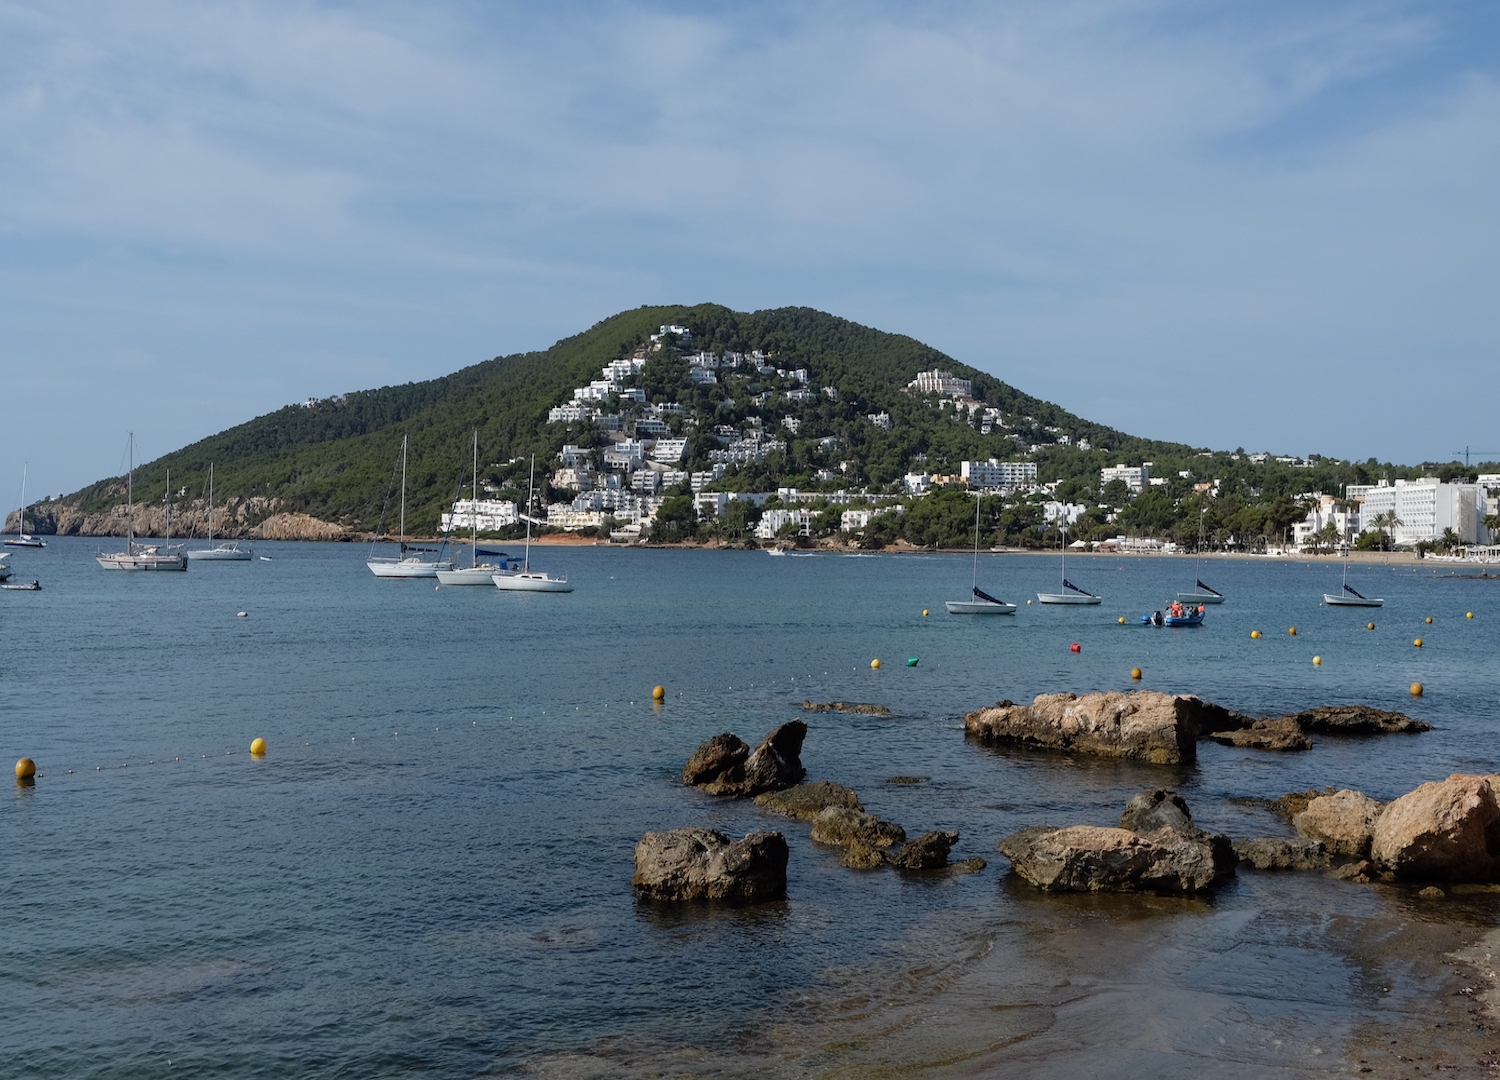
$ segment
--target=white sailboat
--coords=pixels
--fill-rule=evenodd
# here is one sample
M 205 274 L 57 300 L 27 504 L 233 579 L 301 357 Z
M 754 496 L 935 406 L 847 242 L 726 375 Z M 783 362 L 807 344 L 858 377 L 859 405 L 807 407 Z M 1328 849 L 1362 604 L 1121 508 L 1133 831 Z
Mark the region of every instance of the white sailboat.
M 253 551 L 240 549 L 237 541 L 227 541 L 213 547 L 213 478 L 214 466 L 211 461 L 210 466 L 208 493 L 208 532 L 207 541 L 210 546 L 202 549 L 191 549 L 186 552 L 188 559 L 196 561 L 251 561 Z
M 416 553 L 408 556 L 404 528 L 406 472 L 407 468 L 407 436 L 403 435 L 401 458 L 401 481 L 400 532 L 398 554 L 394 556 L 373 556 L 374 540 L 371 549 L 372 553 L 367 559 L 367 567 L 379 578 L 435 578 L 439 571 L 453 569 L 452 560 L 444 559 L 428 560 L 421 556 L 430 553 L 427 549 L 411 549 Z
M 1102 601 L 1102 597 L 1088 592 L 1071 583 L 1066 577 L 1066 525 L 1061 527 L 1062 544 L 1061 548 L 1062 560 L 1062 572 L 1061 583 L 1064 591 L 1057 593 L 1037 593 L 1039 603 L 1050 605 L 1099 605 Z
M 1196 591 L 1181 592 L 1176 595 L 1176 600 L 1183 605 L 1214 605 L 1224 603 L 1225 596 L 1202 581 L 1201 576 L 1195 576 Z M 1196 564 L 1197 575 L 1201 575 L 1201 554 L 1205 540 L 1204 517 L 1207 509 L 1200 509 L 1200 528 L 1198 542 L 1199 557 Z
M 1341 592 L 1337 594 L 1323 594 L 1324 604 L 1329 606 L 1382 607 L 1384 602 L 1384 598 L 1373 598 L 1365 597 L 1347 583 L 1348 555 L 1347 550 L 1344 555 L 1344 563 L 1343 580 Z
M 26 533 L 24 516 L 26 505 L 25 494 L 27 474 L 29 463 L 23 463 L 23 479 L 21 489 L 21 496 L 20 507 L 18 511 L 18 527 L 17 534 L 4 540 L 3 545 L 7 547 L 40 549 L 46 547 L 46 542 L 37 537 Z
M 124 552 L 97 553 L 96 560 L 102 568 L 109 570 L 132 571 L 187 571 L 187 559 L 180 545 L 174 550 L 171 545 L 146 545 L 135 543 L 133 527 L 133 431 L 129 437 L 129 468 L 127 474 L 127 548 Z M 168 504 L 167 527 L 167 540 L 170 541 L 170 504 Z M 170 478 L 168 473 L 166 498 L 170 498 Z
M 492 575 L 493 584 L 501 590 L 511 591 L 567 593 L 573 591 L 573 587 L 565 575 L 551 576 L 545 573 L 531 571 L 529 565 L 529 552 L 532 518 L 532 504 L 534 496 L 534 475 L 535 455 L 531 462 L 531 473 L 528 485 L 528 497 L 525 517 L 527 524 L 525 557 L 522 569 L 518 571 L 497 572 Z
M 436 575 L 440 584 L 463 586 L 474 585 L 491 586 L 496 573 L 507 572 L 505 556 L 500 555 L 501 563 L 480 562 L 479 557 L 481 553 L 477 547 L 477 506 L 479 493 L 477 471 L 477 430 L 473 433 L 472 490 L 474 508 L 471 513 L 471 566 L 439 570 Z M 495 553 L 485 552 L 486 558 Z M 456 513 L 457 499 L 453 507 Z
M 976 515 L 973 562 L 972 599 L 944 601 L 946 608 L 950 614 L 981 615 L 1014 615 L 1017 609 L 1016 605 L 996 598 L 979 589 L 977 585 L 977 559 L 979 547 L 980 523 L 980 494 L 976 492 Z

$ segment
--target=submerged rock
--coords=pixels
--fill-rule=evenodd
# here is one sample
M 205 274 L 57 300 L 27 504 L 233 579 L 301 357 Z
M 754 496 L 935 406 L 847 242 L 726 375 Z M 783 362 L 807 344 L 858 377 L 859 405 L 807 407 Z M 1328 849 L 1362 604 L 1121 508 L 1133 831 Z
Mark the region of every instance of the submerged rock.
M 684 782 L 715 796 L 747 796 L 788 787 L 801 780 L 806 772 L 800 761 L 800 750 L 808 728 L 804 722 L 795 720 L 773 729 L 753 752 L 733 734 L 726 732 L 715 736 L 697 748 L 684 768 Z
M 1001 839 L 998 849 L 1010 860 L 1016 873 L 1032 884 L 1047 891 L 1146 891 L 1164 893 L 1194 893 L 1210 889 L 1227 876 L 1207 839 L 1167 827 L 1143 835 L 1126 829 L 1082 825 L 1059 829 L 1048 826 L 1034 826 Z
M 848 848 L 857 845 L 882 850 L 906 840 L 905 830 L 900 826 L 859 810 L 833 806 L 823 810 L 814 817 L 811 835 L 813 841 L 831 846 Z
M 1338 735 L 1368 735 L 1402 733 L 1418 733 L 1432 730 L 1432 724 L 1417 720 L 1402 713 L 1383 710 L 1361 705 L 1320 706 L 1280 718 L 1293 721 L 1305 732 Z
M 918 871 L 931 870 L 946 867 L 952 846 L 958 842 L 959 835 L 958 831 L 930 831 L 914 839 L 907 841 L 886 858 L 891 864 L 901 870 Z
M 1321 841 L 1307 838 L 1257 838 L 1234 843 L 1234 850 L 1239 860 L 1259 870 L 1296 870 L 1327 869 L 1333 862 L 1326 847 Z
M 1402 878 L 1481 883 L 1500 882 L 1500 775 L 1453 774 L 1443 781 L 1426 783 L 1388 805 L 1375 824 L 1371 853 L 1372 861 Z
M 755 797 L 755 803 L 763 809 L 790 817 L 807 820 L 814 819 L 821 811 L 830 807 L 840 807 L 861 812 L 863 808 L 855 792 L 831 781 L 817 781 L 801 784 L 778 791 L 763 793 Z
M 752 903 L 785 897 L 788 845 L 780 832 L 753 832 L 735 842 L 719 831 L 688 827 L 659 833 L 647 832 L 635 848 L 635 872 L 631 881 L 640 899 L 667 902 L 722 900 L 737 903 Z
M 1260 719 L 1243 728 L 1212 733 L 1209 737 L 1217 742 L 1238 747 L 1283 752 L 1309 750 L 1313 742 L 1291 717 Z
M 1039 695 L 1031 705 L 1015 705 L 1007 702 L 965 714 L 965 734 L 989 744 L 1010 744 L 1043 749 L 1131 759 L 1160 764 L 1194 763 L 1203 702 L 1198 697 L 1146 691 Z
M 835 711 L 871 715 L 890 715 L 890 708 L 880 705 L 874 704 L 837 701 L 818 703 L 805 699 L 802 706 L 805 711 Z
M 1305 809 L 1295 814 L 1291 822 L 1301 836 L 1323 842 L 1331 853 L 1363 859 L 1368 857 L 1376 819 L 1381 814 L 1382 804 L 1357 791 L 1345 789 L 1329 795 L 1320 795 L 1310 800 Z

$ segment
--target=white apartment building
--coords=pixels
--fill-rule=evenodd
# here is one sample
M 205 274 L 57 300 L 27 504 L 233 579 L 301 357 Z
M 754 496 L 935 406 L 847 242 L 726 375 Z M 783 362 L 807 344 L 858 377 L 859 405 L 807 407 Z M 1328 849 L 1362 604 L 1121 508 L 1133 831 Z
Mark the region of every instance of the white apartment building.
M 558 454 L 558 458 L 564 468 L 579 469 L 588 467 L 591 455 L 591 451 L 572 444 L 565 444 Z
M 579 491 L 589 490 L 593 485 L 592 473 L 586 468 L 560 468 L 553 474 L 552 485 L 557 488 Z
M 1004 487 L 1013 488 L 1037 483 L 1037 465 L 1032 462 L 1001 462 L 993 458 L 988 461 L 961 461 L 960 473 L 973 488 L 990 489 Z
M 760 539 L 774 539 L 783 527 L 791 523 L 796 523 L 799 535 L 807 536 L 811 534 L 811 527 L 817 512 L 805 509 L 782 509 L 778 508 L 764 511 L 755 530 L 755 536 Z
M 1318 494 L 1315 503 L 1304 520 L 1293 524 L 1293 541 L 1299 547 L 1308 545 L 1314 535 L 1320 532 L 1329 524 L 1333 524 L 1342 542 L 1352 539 L 1361 531 L 1361 515 L 1357 501 L 1352 508 L 1346 510 L 1344 501 L 1330 495 Z
M 871 423 L 880 428 L 887 431 L 891 430 L 891 418 L 888 412 L 882 411 L 877 413 L 867 414 L 867 418 Z
M 550 409 L 548 422 L 565 422 L 569 423 L 585 421 L 598 415 L 597 409 L 574 402 Z
M 620 468 L 637 468 L 644 464 L 645 456 L 645 444 L 637 440 L 628 439 L 613 444 L 605 449 L 603 457 L 606 466 Z
M 670 434 L 671 428 L 666 422 L 659 419 L 646 417 L 636 419 L 633 423 L 634 433 L 639 437 L 653 437 Z
M 1400 522 L 1393 530 L 1394 543 L 1403 546 L 1434 540 L 1451 528 L 1466 543 L 1486 544 L 1489 540 L 1488 531 L 1483 524 L 1487 505 L 1485 489 L 1481 484 L 1444 484 L 1431 477 L 1414 481 L 1396 480 L 1393 485 L 1383 481 L 1375 485 L 1352 485 L 1346 489 L 1348 498 L 1361 500 L 1360 519 L 1366 530 L 1374 528 L 1377 516 L 1394 511 Z
M 492 532 L 520 523 L 516 503 L 508 500 L 486 500 L 460 499 L 455 503 L 452 511 L 443 513 L 440 520 L 440 530 L 444 532 L 477 530 L 483 532 Z
M 918 373 L 915 379 L 908 385 L 908 389 L 923 394 L 931 393 L 955 397 L 970 397 L 972 393 L 972 385 L 970 380 L 960 379 L 947 372 L 933 370 Z
M 1083 504 L 1073 504 L 1054 500 L 1042 503 L 1044 521 L 1048 524 L 1061 524 L 1069 526 L 1075 524 L 1081 515 L 1087 510 L 1087 506 Z
M 1133 495 L 1143 491 L 1150 481 L 1150 471 L 1149 464 L 1133 467 L 1121 464 L 1113 467 L 1106 467 L 1101 470 L 1101 488 L 1114 480 L 1119 480 L 1125 483 Z
M 683 438 L 656 440 L 651 455 L 652 460 L 663 463 L 677 463 L 682 461 L 685 455 L 688 440 Z

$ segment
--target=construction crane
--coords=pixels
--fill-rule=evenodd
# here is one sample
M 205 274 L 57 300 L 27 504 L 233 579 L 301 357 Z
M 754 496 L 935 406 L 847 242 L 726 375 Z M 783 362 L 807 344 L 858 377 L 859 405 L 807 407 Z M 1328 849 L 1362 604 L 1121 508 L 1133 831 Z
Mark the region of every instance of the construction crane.
M 1453 451 L 1452 454 L 1456 459 L 1460 454 L 1463 456 L 1464 464 L 1466 469 L 1470 467 L 1471 454 L 1478 455 L 1482 462 L 1487 457 L 1493 455 L 1495 460 L 1500 460 L 1500 451 L 1471 451 L 1470 447 L 1466 446 L 1460 451 Z

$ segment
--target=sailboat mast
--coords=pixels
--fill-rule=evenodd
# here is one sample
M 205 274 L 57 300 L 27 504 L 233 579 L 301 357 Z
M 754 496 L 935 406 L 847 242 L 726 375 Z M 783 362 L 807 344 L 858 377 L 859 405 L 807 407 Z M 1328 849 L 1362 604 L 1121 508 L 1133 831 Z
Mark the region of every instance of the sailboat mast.
M 25 501 L 25 493 L 28 467 L 29 463 L 23 461 L 23 481 L 21 491 L 21 503 L 19 513 L 18 538 L 26 535 L 25 531 L 24 512 L 26 504 Z
M 478 498 L 477 469 L 477 428 L 473 433 L 473 459 L 472 494 L 473 502 L 471 506 L 471 567 L 477 566 L 477 508 Z
M 127 552 L 132 552 L 134 545 L 133 522 L 133 431 L 128 435 L 129 459 L 127 478 Z
M 169 547 L 171 525 L 170 516 L 171 503 L 170 498 L 170 470 L 168 466 L 166 473 L 166 488 L 164 492 L 165 519 L 166 525 L 165 531 L 166 535 L 165 537 Z
M 980 505 L 981 495 L 976 491 L 976 519 L 973 564 L 973 576 L 972 587 L 977 590 L 977 558 L 979 543 L 980 513 Z
M 400 520 L 400 553 L 404 553 L 405 546 L 404 541 L 405 536 L 404 527 L 405 501 L 405 492 L 407 473 L 407 436 L 403 434 L 402 475 Z
M 531 462 L 528 486 L 528 497 L 526 511 L 526 537 L 524 565 L 524 572 L 529 573 L 529 549 L 531 530 L 532 505 L 534 498 L 534 473 L 535 457 L 533 453 Z
M 213 465 L 212 461 L 210 465 L 209 488 L 208 525 L 208 542 L 211 547 L 213 536 Z

